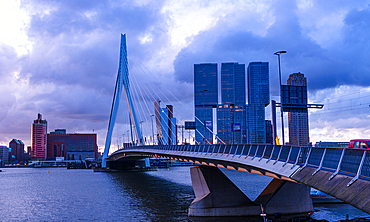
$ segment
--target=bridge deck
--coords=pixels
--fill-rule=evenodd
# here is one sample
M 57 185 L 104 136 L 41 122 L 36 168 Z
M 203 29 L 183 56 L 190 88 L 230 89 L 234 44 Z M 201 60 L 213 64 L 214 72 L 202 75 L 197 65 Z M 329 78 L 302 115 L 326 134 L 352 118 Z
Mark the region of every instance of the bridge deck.
M 238 144 L 240 145 L 200 145 L 156 146 L 141 146 L 128 148 L 116 151 L 108 159 L 108 161 L 115 161 L 119 160 L 127 155 L 131 156 L 148 157 L 158 156 L 207 165 L 226 168 L 253 173 L 276 178 L 298 182 L 322 191 L 352 205 L 361 210 L 370 213 L 370 206 L 367 206 L 370 199 L 366 198 L 370 192 L 370 152 L 363 149 L 306 147 L 263 145 Z

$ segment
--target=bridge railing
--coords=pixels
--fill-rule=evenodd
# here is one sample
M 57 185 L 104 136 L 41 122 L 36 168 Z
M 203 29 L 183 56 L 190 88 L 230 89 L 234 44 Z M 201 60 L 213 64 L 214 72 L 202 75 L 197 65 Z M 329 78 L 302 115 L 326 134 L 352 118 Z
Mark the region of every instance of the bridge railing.
M 284 166 L 288 163 L 301 166 L 301 168 L 309 166 L 317 169 L 313 174 L 316 174 L 320 169 L 333 172 L 331 179 L 338 174 L 342 174 L 354 176 L 352 183 L 359 178 L 370 180 L 370 151 L 364 149 L 342 148 L 307 147 L 280 145 L 258 144 L 217 144 L 213 145 L 208 144 L 204 145 L 167 145 L 145 146 L 140 146 L 140 148 L 149 149 L 156 149 L 174 152 L 211 155 L 229 155 L 241 157 L 248 157 L 266 159 L 266 162 L 273 161 L 285 162 Z
M 350 175 L 355 177 L 346 185 L 349 186 L 359 178 L 370 180 L 370 151 L 365 149 L 341 148 L 322 148 L 314 147 L 309 149 L 312 151 L 307 160 L 307 165 L 317 168 L 313 175 L 322 169 L 334 172 L 330 178 L 330 179 L 334 178 L 338 174 Z

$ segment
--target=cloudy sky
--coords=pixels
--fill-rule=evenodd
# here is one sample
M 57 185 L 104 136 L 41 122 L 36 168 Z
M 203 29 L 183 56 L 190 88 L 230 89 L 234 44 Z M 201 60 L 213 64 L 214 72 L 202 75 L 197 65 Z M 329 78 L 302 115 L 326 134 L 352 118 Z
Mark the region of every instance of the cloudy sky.
M 43 0 L 24 1 L 0 0 L 0 144 L 7 145 L 12 138 L 22 139 L 29 146 L 31 124 L 40 112 L 48 122 L 48 131 L 63 127 L 72 133 L 98 133 L 98 145 L 102 148 L 105 139 L 118 65 L 120 33 L 127 33 L 130 75 L 139 76 L 139 81 L 148 81 L 169 91 L 193 111 L 193 63 L 233 61 L 246 64 L 253 61 L 266 61 L 270 63 L 270 82 L 271 98 L 278 100 L 278 73 L 277 58 L 272 53 L 281 50 L 288 51 L 281 58 L 283 83 L 292 72 L 302 72 L 307 77 L 310 103 L 324 104 L 324 109 L 311 111 L 309 119 L 311 141 L 347 141 L 352 138 L 370 138 L 370 1 L 327 0 L 268 1 L 254 0 L 235 1 L 219 0 L 156 1 L 144 0 L 119 1 L 79 0 L 49 1 Z M 127 121 L 125 106 L 122 105 L 118 120 L 123 127 Z M 124 136 L 126 129 L 117 129 L 114 140 Z M 142 78 L 142 72 L 149 73 L 154 79 Z M 269 119 L 271 113 L 268 106 L 266 113 Z M 150 124 L 150 118 L 143 124 Z

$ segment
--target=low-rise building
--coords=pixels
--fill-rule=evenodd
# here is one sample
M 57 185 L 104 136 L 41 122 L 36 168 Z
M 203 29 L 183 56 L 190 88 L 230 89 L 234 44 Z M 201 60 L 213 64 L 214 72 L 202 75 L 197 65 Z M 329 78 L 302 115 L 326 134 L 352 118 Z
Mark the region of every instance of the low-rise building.
M 76 133 L 72 134 L 66 133 L 66 129 L 58 129 L 53 132 L 47 133 L 47 159 L 54 159 L 57 157 L 64 157 L 66 160 L 79 159 L 83 160 L 87 158 L 92 158 L 97 159 L 97 138 L 96 134 L 82 134 Z
M 14 162 L 21 162 L 25 161 L 24 147 L 24 143 L 20 140 L 16 139 L 14 139 L 9 142 L 10 155 L 9 158 L 9 162 L 13 163 Z
M 0 146 L 0 165 L 7 164 L 9 163 L 8 158 L 9 160 L 9 148 L 6 146 Z

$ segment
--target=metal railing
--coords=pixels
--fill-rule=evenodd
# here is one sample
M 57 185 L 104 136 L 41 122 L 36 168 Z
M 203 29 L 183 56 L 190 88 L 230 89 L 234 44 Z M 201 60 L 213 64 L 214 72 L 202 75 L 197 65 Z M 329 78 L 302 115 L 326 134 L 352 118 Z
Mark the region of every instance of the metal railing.
M 288 163 L 293 164 L 293 167 L 297 165 L 301 166 L 301 170 L 307 166 L 316 168 L 316 171 L 311 175 L 315 175 L 320 170 L 332 171 L 333 173 L 330 179 L 332 179 L 338 174 L 342 174 L 354 176 L 353 180 L 346 186 L 349 186 L 359 178 L 370 180 L 370 151 L 365 149 L 341 148 L 306 147 L 280 145 L 258 144 L 230 144 L 226 145 L 222 144 L 217 144 L 215 145 L 165 145 L 145 146 L 135 147 L 142 149 L 155 149 L 174 152 L 180 154 L 194 154 L 215 155 L 236 156 L 239 158 L 243 158 L 252 157 L 252 159 L 258 158 L 260 162 L 264 158 L 266 162 L 273 161 L 275 165 L 278 161 L 284 162 L 284 166 Z M 126 149 L 135 149 L 133 146 Z

